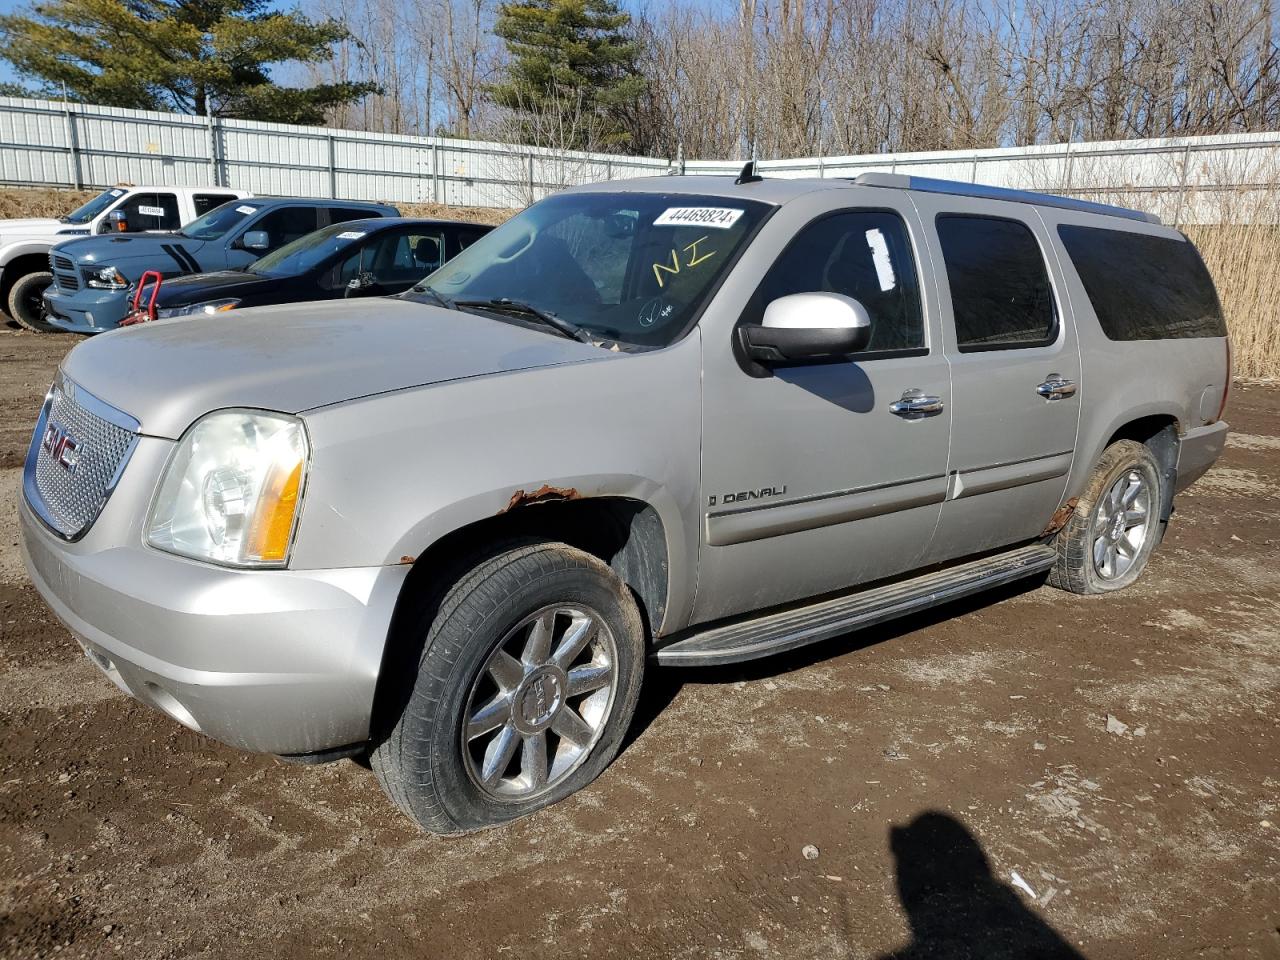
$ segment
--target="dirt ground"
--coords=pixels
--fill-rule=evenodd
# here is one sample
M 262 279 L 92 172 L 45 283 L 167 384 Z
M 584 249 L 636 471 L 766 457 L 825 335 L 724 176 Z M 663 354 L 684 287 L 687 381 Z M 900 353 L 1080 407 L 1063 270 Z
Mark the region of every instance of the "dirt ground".
M 1080 598 L 1028 585 L 747 668 L 694 672 L 651 671 L 631 743 L 595 785 L 566 802 L 507 828 L 453 840 L 422 836 L 382 798 L 371 773 L 350 761 L 307 769 L 225 748 L 124 697 L 85 659 L 24 578 L 14 519 L 20 463 L 40 399 L 69 338 L 0 332 L 0 952 L 5 957 L 257 958 L 750 957 L 897 957 L 1280 958 L 1280 565 L 1280 389 L 1240 386 L 1231 405 L 1233 435 L 1225 461 L 1181 499 L 1168 536 L 1140 584 L 1114 598 Z

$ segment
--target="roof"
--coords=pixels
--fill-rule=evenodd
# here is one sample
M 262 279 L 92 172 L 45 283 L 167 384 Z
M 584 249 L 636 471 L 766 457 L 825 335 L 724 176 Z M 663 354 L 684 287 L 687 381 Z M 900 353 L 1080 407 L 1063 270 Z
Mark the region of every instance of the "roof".
M 269 196 L 258 195 L 242 198 L 247 202 L 258 204 L 276 204 L 289 203 L 303 205 L 329 206 L 338 205 L 349 207 L 361 207 L 380 210 L 396 209 L 392 204 L 378 201 L 350 200 L 342 199 L 307 197 Z
M 465 221 L 441 218 L 426 218 L 396 216 L 392 217 L 373 217 L 342 221 L 342 225 L 359 225 L 366 230 L 375 228 L 384 229 L 397 226 L 411 225 L 432 226 L 456 226 L 472 228 L 492 229 L 494 225 L 471 221 Z
M 765 178 L 740 185 L 735 177 L 697 175 L 657 176 L 618 181 L 607 181 L 574 188 L 571 192 L 611 192 L 620 188 L 633 191 L 679 194 L 698 194 L 757 200 L 773 204 L 783 204 L 800 196 L 819 191 L 862 187 L 883 188 L 955 195 L 1069 209 L 1156 224 L 1162 222 L 1154 214 L 1063 196 L 962 182 L 887 173 L 865 173 L 853 178 Z

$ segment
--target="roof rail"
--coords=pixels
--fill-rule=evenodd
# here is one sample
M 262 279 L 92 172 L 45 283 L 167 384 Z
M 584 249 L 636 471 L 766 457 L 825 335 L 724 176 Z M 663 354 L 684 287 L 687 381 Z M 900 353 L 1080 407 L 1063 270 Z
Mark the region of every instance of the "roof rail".
M 1153 214 L 1126 208 L 1050 194 L 955 181 L 881 172 L 867 172 L 852 178 L 854 183 L 865 185 L 1016 202 L 1074 210 L 1082 212 L 1112 216 L 1156 224 L 1161 224 L 1160 218 Z

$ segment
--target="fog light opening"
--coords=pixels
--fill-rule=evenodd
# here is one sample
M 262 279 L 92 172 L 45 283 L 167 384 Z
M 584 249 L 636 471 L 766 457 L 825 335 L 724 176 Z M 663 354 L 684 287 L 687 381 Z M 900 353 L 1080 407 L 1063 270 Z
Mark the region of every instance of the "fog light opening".
M 188 728 L 200 732 L 200 726 L 192 714 L 170 693 L 154 683 L 147 681 L 145 687 L 149 698 L 154 705 Z

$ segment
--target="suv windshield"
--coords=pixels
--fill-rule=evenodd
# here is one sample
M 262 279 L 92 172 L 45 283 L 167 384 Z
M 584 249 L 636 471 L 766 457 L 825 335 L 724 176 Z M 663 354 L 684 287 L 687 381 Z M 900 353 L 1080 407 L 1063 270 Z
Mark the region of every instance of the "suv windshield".
M 357 223 L 348 222 L 332 225 L 316 230 L 297 239 L 264 256 L 247 268 L 248 272 L 268 276 L 287 276 L 305 273 L 344 248 L 365 238 L 369 232 Z
M 64 217 L 60 218 L 61 222 L 73 224 L 84 224 L 92 220 L 100 213 L 126 193 L 124 189 L 114 188 L 103 192 Z
M 179 231 L 180 235 L 195 240 L 212 240 L 219 239 L 246 217 L 256 212 L 261 205 L 239 200 L 234 200 L 217 207 L 193 221 Z
M 541 201 L 481 239 L 431 275 L 418 288 L 456 302 L 517 301 L 567 320 L 596 337 L 647 346 L 663 346 L 678 338 L 696 316 L 726 270 L 771 207 L 756 201 L 700 195 L 621 192 L 564 194 Z

